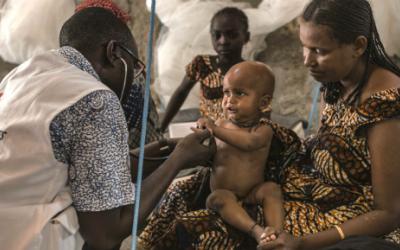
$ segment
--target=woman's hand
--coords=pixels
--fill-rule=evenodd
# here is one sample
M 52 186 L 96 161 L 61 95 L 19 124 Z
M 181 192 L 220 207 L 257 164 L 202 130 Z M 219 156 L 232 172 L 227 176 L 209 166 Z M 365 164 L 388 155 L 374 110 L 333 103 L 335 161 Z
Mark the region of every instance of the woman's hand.
M 301 238 L 297 238 L 285 232 L 282 232 L 278 235 L 277 239 L 258 245 L 257 250 L 300 250 L 301 248 Z

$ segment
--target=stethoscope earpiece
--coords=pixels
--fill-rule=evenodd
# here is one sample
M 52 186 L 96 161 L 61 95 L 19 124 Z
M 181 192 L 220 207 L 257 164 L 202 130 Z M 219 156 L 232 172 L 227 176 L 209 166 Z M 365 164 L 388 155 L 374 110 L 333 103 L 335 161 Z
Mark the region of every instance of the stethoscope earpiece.
M 119 58 L 122 62 L 124 65 L 124 79 L 123 86 L 120 96 L 120 102 L 121 102 L 125 91 L 127 76 L 127 67 L 128 69 L 126 61 L 121 57 L 119 57 Z

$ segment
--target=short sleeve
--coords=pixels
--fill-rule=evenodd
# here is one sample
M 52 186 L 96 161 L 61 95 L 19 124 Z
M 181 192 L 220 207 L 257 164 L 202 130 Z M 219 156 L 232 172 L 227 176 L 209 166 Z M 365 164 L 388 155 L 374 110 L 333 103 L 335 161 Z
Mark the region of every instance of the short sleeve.
M 355 130 L 357 133 L 361 129 L 373 124 L 383 121 L 393 119 L 400 118 L 400 89 L 394 88 L 396 89 L 390 89 L 378 92 L 374 94 L 363 102 L 357 109 L 358 117 L 355 126 Z
M 107 90 L 101 90 L 93 92 L 56 116 L 50 126 L 50 132 L 54 154 L 56 159 L 67 164 L 69 168 L 69 182 L 71 189 L 74 207 L 79 211 L 102 211 L 134 203 L 134 185 L 131 180 L 128 143 L 128 134 L 124 114 L 115 94 Z
M 206 62 L 207 60 L 206 56 L 198 55 L 193 59 L 191 63 L 189 63 L 186 67 L 186 75 L 190 80 L 198 82 L 202 77 L 203 78 L 208 74 L 210 70 L 209 67 Z

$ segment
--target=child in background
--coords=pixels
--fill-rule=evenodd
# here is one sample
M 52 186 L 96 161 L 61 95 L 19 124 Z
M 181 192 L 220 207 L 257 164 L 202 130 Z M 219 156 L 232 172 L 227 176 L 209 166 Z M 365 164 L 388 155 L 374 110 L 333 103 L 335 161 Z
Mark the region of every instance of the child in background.
M 218 11 L 211 20 L 211 25 L 210 30 L 212 43 L 217 55 L 199 55 L 194 58 L 190 64 L 186 66 L 186 74 L 183 79 L 181 85 L 176 89 L 169 102 L 163 119 L 160 127 L 161 131 L 165 130 L 184 102 L 190 91 L 198 81 L 201 85 L 200 108 L 200 113 L 202 117 L 208 117 L 216 121 L 222 114 L 222 100 L 223 96 L 222 89 L 222 83 L 223 77 L 230 67 L 244 60 L 241 55 L 243 46 L 249 41 L 250 35 L 248 31 L 248 19 L 244 12 L 239 9 L 232 7 L 227 7 Z
M 217 152 L 213 160 L 210 182 L 211 193 L 207 199 L 207 207 L 219 213 L 226 222 L 242 231 L 247 232 L 255 238 L 259 244 L 276 239 L 276 234 L 282 230 L 284 215 L 280 187 L 272 182 L 264 182 L 264 173 L 273 135 L 273 130 L 268 124 L 271 107 L 271 101 L 274 89 L 274 75 L 267 65 L 261 63 L 246 61 L 233 66 L 227 73 L 223 81 L 223 100 L 222 104 L 225 117 L 214 122 L 209 118 L 198 119 L 197 128 L 191 128 L 195 131 L 203 129 L 207 129 L 215 136 L 217 145 Z M 241 206 L 241 202 L 262 205 L 267 228 L 263 228 L 252 219 Z

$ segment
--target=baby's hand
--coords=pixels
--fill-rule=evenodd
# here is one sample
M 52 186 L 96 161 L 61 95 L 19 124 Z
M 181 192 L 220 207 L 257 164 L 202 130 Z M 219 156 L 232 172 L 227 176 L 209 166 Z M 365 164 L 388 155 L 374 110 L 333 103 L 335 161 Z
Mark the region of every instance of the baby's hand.
M 208 118 L 200 118 L 199 120 L 198 118 L 197 125 L 198 127 L 204 129 L 211 129 L 215 127 L 215 125 L 214 121 Z
M 207 118 L 199 118 L 197 122 L 197 128 L 201 129 L 205 129 L 207 128 L 207 124 L 208 120 Z
M 215 126 L 215 125 L 214 121 L 208 118 L 201 118 L 199 119 L 198 119 L 196 128 L 190 128 L 194 131 L 197 131 L 207 129 L 209 130 L 211 134 L 213 133 L 213 129 Z
M 267 226 L 264 230 L 263 234 L 261 235 L 259 245 L 262 245 L 266 243 L 277 239 L 278 235 L 278 231 L 274 228 L 269 226 Z

